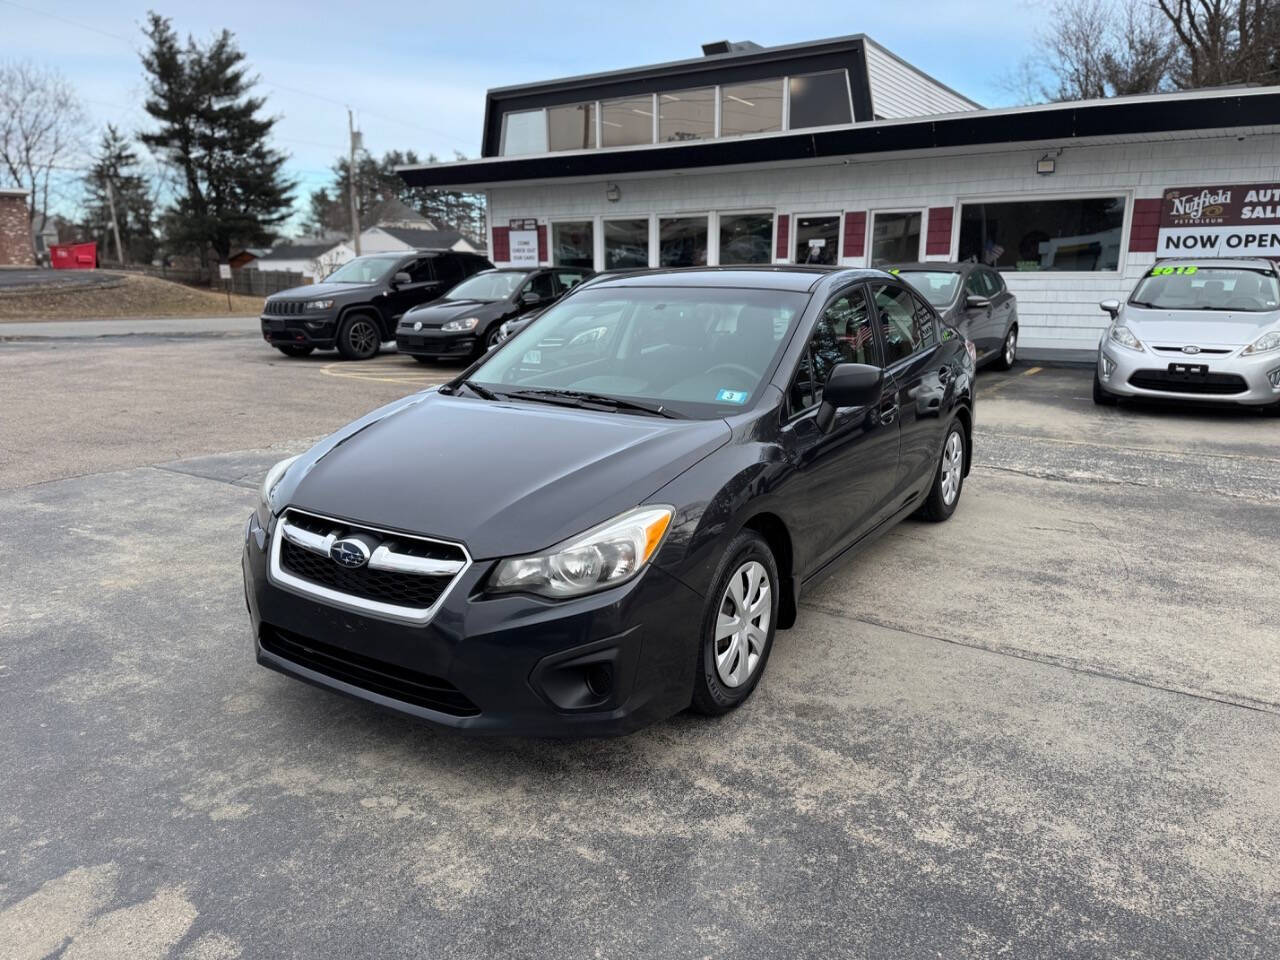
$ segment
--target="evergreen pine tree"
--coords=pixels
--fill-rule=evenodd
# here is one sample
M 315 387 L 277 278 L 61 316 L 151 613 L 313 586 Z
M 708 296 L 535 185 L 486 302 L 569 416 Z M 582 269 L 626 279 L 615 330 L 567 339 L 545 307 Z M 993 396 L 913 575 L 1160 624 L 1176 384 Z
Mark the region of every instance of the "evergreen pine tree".
M 102 135 L 91 170 L 86 178 L 85 229 L 98 243 L 104 259 L 120 258 L 127 263 L 149 263 L 155 252 L 153 209 L 148 183 L 139 168 L 137 155 L 126 138 L 115 126 L 108 124 Z M 117 252 L 111 219 L 113 201 L 122 249 Z

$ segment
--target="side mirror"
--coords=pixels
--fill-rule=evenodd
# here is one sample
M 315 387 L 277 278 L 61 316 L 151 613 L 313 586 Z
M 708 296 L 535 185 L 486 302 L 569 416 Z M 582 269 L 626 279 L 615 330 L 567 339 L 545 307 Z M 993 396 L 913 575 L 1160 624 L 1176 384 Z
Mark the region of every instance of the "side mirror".
M 404 271 L 400 271 L 395 273 L 392 279 L 392 287 L 398 287 L 410 284 L 412 279 L 409 273 Z
M 537 293 L 533 291 L 525 291 L 520 298 L 521 302 L 527 305 L 532 305 L 541 303 L 543 298 Z
M 1100 301 L 1099 305 L 1100 309 L 1109 314 L 1113 321 L 1117 318 L 1120 308 L 1120 301 L 1116 299 L 1107 299 Z
M 817 416 L 818 426 L 824 431 L 829 429 L 836 410 L 841 407 L 866 406 L 876 403 L 880 398 L 883 388 L 883 370 L 876 366 L 854 363 L 839 363 L 831 370 L 823 389 L 822 401 Z
M 985 308 L 990 306 L 991 302 L 990 298 L 971 294 L 966 296 L 966 306 L 970 308 Z

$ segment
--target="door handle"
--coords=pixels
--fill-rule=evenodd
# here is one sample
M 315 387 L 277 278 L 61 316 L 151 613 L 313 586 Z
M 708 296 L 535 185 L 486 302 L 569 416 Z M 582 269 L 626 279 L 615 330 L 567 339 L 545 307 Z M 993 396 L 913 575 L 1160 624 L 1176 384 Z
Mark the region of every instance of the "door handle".
M 897 416 L 899 410 L 899 406 L 895 399 L 890 399 L 886 401 L 883 400 L 879 409 L 880 421 L 884 424 L 890 424 L 894 422 Z
M 945 384 L 952 378 L 952 369 L 948 366 L 944 366 L 938 370 L 938 376 L 940 383 Z

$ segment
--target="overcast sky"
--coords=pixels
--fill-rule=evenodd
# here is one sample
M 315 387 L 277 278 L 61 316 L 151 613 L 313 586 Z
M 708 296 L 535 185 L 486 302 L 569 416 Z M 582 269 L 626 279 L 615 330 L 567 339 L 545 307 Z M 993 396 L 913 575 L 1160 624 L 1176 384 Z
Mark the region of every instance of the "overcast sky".
M 278 117 L 276 145 L 290 155 L 289 174 L 299 181 L 298 200 L 330 180 L 329 165 L 346 147 L 346 103 L 356 109 L 367 149 L 376 154 L 395 147 L 452 158 L 453 151 L 478 154 L 485 88 L 697 56 L 702 43 L 714 40 L 751 40 L 767 46 L 863 32 L 948 85 L 989 106 L 1010 100 L 998 83 L 1026 54 L 1041 6 L 1033 0 L 1008 0 L 997 4 L 950 0 L 855 4 L 822 0 L 783 4 L 742 0 L 506 2 L 364 2 L 244 0 L 158 5 L 157 11 L 171 18 L 178 33 L 204 39 L 223 27 L 230 29 L 259 77 L 269 112 Z M 125 0 L 0 0 L 0 59 L 25 59 L 58 66 L 80 93 L 95 132 L 110 121 L 133 133 L 149 125 L 141 105 L 144 89 L 138 53 L 144 42 L 139 29 L 151 5 Z M 73 199 L 68 186 L 62 208 Z

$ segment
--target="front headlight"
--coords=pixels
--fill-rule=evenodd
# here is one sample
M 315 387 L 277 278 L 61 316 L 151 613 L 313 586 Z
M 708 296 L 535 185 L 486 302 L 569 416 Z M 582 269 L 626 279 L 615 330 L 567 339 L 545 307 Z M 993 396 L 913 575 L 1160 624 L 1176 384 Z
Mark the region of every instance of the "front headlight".
M 490 583 L 491 592 L 528 592 L 552 598 L 577 596 L 623 583 L 640 572 L 659 547 L 673 515 L 672 508 L 665 506 L 642 506 L 627 512 L 543 554 L 503 560 L 494 571 Z
M 451 320 L 442 325 L 441 329 L 445 332 L 463 332 L 472 330 L 477 326 L 479 319 L 475 317 L 470 317 L 466 318 Z
M 1265 334 L 1257 340 L 1245 348 L 1242 353 L 1246 355 L 1253 355 L 1271 352 L 1276 350 L 1280 350 L 1280 331 L 1275 331 Z
M 334 303 L 334 299 L 320 299 L 306 302 L 304 305 L 304 310 L 326 310 L 331 308 Z
M 1110 335 L 1110 339 L 1114 342 L 1126 348 L 1140 351 L 1143 347 L 1139 340 L 1128 327 L 1120 324 L 1112 325 Z
M 272 466 L 266 475 L 259 491 L 260 505 L 260 518 L 265 528 L 265 522 L 274 511 L 271 501 L 271 495 L 289 468 L 299 457 L 295 456 L 281 461 Z

